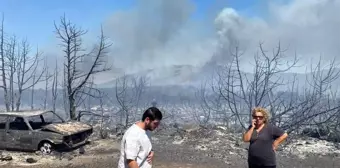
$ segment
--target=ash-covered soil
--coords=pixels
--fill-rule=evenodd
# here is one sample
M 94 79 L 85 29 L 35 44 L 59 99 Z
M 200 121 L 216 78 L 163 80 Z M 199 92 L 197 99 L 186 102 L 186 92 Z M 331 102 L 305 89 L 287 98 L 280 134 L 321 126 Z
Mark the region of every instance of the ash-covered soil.
M 242 134 L 230 133 L 226 127 L 217 126 L 209 129 L 197 128 L 170 130 L 163 130 L 157 133 L 157 138 L 154 139 L 154 143 L 157 144 L 157 149 L 162 150 L 162 155 L 166 156 L 168 152 L 171 160 L 174 160 L 195 162 L 199 164 L 204 163 L 218 167 L 247 167 L 247 152 L 248 144 L 241 141 Z M 325 141 L 304 137 L 294 137 L 294 139 L 290 139 L 279 148 L 277 152 L 277 157 L 278 167 L 294 167 L 298 168 L 317 167 L 328 168 L 339 167 L 340 163 L 340 147 L 339 143 L 332 143 Z
M 153 165 L 154 168 L 172 168 L 176 167 L 189 168 L 221 168 L 230 167 L 247 168 L 247 150 L 248 144 L 241 142 L 241 134 L 230 133 L 225 127 L 216 127 L 208 129 L 198 128 L 176 129 L 163 129 L 154 133 L 153 138 L 155 157 Z M 92 168 L 117 167 L 118 156 L 119 156 L 120 137 L 112 137 L 114 138 L 98 140 L 94 139 L 87 145 L 83 148 L 85 152 L 81 154 L 79 149 L 70 152 L 60 153 L 56 153 L 50 156 L 43 156 L 38 153 L 27 153 L 3 151 L 2 154 L 3 161 L 0 161 L 0 166 L 6 168 L 22 167 L 43 168 L 52 168 L 63 167 L 78 168 L 83 167 Z M 310 138 L 298 138 L 285 143 L 277 152 L 278 167 L 291 168 L 318 168 L 316 167 L 328 168 L 339 167 L 340 163 L 340 156 L 339 144 L 336 144 Z

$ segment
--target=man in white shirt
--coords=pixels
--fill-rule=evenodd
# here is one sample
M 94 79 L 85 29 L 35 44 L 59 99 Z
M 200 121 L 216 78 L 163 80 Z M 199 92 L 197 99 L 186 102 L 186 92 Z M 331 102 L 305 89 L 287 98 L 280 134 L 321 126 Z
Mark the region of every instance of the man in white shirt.
M 122 139 L 121 143 L 120 158 L 118 164 L 118 168 L 152 168 L 152 161 L 154 154 L 152 149 L 151 138 L 149 132 L 155 130 L 159 125 L 162 118 L 162 113 L 158 108 L 154 107 L 149 107 L 144 113 L 142 117 L 142 121 L 137 122 L 127 129 Z

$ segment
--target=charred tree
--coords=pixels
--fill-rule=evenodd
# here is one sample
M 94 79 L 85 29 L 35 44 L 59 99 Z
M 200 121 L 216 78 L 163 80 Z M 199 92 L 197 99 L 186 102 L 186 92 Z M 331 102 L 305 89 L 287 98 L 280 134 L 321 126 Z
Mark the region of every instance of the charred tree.
M 77 98 L 84 94 L 84 89 L 88 88 L 91 83 L 89 79 L 96 74 L 106 71 L 110 70 L 112 68 L 107 67 L 104 59 L 107 53 L 107 49 L 111 46 L 107 41 L 102 29 L 100 35 L 98 44 L 87 52 L 83 47 L 82 37 L 88 32 L 86 31 L 67 20 L 65 16 L 61 17 L 59 25 L 55 24 L 55 30 L 57 38 L 60 39 L 61 43 L 60 45 L 63 51 L 64 55 L 64 85 L 65 95 L 67 100 L 66 105 L 68 106 L 69 116 L 71 120 L 76 120 L 76 112 Z

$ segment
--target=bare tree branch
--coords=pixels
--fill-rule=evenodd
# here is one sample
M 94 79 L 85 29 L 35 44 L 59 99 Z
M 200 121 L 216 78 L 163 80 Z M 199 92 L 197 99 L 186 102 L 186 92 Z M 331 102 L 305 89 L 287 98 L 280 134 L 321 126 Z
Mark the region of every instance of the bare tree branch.
M 237 119 L 238 123 L 243 129 L 246 128 L 245 119 L 251 120 L 250 112 L 253 107 L 260 106 L 267 107 L 270 111 L 272 123 L 277 124 L 289 131 L 295 131 L 301 129 L 306 125 L 313 123 L 319 126 L 333 120 L 335 116 L 339 116 L 338 112 L 340 107 L 339 101 L 331 88 L 331 84 L 340 76 L 340 70 L 334 60 L 329 63 L 326 68 L 321 67 L 321 58 L 315 67 L 309 71 L 310 77 L 304 81 L 297 78 L 295 73 L 288 77 L 281 75 L 289 73 L 288 71 L 297 66 L 298 59 L 295 55 L 289 62 L 285 54 L 285 52 L 279 44 L 269 57 L 263 46 L 260 42 L 259 49 L 260 52 L 255 54 L 253 64 L 254 69 L 252 73 L 243 72 L 240 65 L 242 54 L 237 46 L 230 49 L 233 60 L 229 63 L 218 69 L 217 74 L 218 78 L 213 80 L 211 89 L 213 93 L 209 95 L 210 101 L 212 97 L 222 97 L 225 109 L 217 106 L 221 100 L 216 98 L 213 103 L 204 103 L 206 107 L 213 111 L 214 116 L 219 108 L 225 113 L 224 117 Z M 298 81 L 303 83 L 299 86 Z M 301 86 L 305 87 L 301 91 Z
M 61 17 L 59 25 L 55 24 L 55 31 L 57 38 L 61 40 L 61 44 L 60 45 L 63 49 L 65 62 L 64 63 L 64 75 L 65 95 L 68 101 L 67 102 L 69 114 L 70 119 L 74 120 L 76 117 L 75 113 L 76 113 L 77 99 L 82 99 L 83 89 L 91 85 L 90 77 L 98 73 L 110 70 L 111 68 L 106 67 L 104 58 L 107 53 L 107 49 L 112 45 L 108 42 L 101 28 L 101 34 L 99 38 L 99 42 L 97 46 L 91 49 L 90 53 L 86 53 L 82 47 L 83 45 L 82 38 L 87 32 L 78 27 L 74 24 L 69 21 L 67 21 L 65 16 Z M 91 58 L 91 61 L 87 62 L 86 59 L 88 59 Z

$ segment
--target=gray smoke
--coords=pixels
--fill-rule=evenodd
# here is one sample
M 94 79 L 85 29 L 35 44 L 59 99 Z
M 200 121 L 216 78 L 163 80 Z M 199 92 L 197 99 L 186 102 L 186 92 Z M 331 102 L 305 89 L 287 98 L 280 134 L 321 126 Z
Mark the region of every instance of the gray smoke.
M 257 17 L 246 17 L 241 15 L 232 8 L 225 8 L 216 18 L 216 22 L 219 45 L 220 56 L 218 53 L 214 59 L 220 60 L 222 55 L 228 55 L 227 51 L 229 46 L 233 41 L 237 41 L 241 47 L 246 52 L 243 57 L 243 63 L 246 70 L 252 60 L 250 58 L 258 51 L 259 42 L 264 42 L 264 45 L 269 53 L 276 47 L 279 41 L 284 49 L 288 49 L 285 54 L 292 57 L 296 51 L 301 60 L 301 64 L 309 66 L 312 59 L 317 60 L 321 54 L 324 61 L 331 60 L 339 54 L 340 33 L 337 33 L 340 28 L 340 17 L 335 17 L 340 15 L 340 1 L 330 0 L 294 0 L 284 3 L 277 3 L 273 2 L 269 3 L 267 18 L 265 19 Z M 303 66 L 301 70 L 306 69 Z
M 190 20 L 195 9 L 195 5 L 189 0 L 146 0 L 138 1 L 138 5 L 134 8 L 130 10 L 117 12 L 110 17 L 106 24 L 105 31 L 107 35 L 117 43 L 112 54 L 115 65 L 126 70 L 126 72 L 137 72 L 141 70 L 166 67 L 176 65 L 192 65 L 196 66 L 204 63 L 210 56 L 211 43 L 204 38 L 203 32 L 205 28 L 203 24 Z
M 156 77 L 167 76 L 174 77 L 172 67 L 186 67 L 184 72 L 180 69 L 190 81 L 191 73 L 201 73 L 201 68 L 210 69 L 219 64 L 223 64 L 231 60 L 230 48 L 236 41 L 244 52 L 242 59 L 242 70 L 248 71 L 252 70 L 252 58 L 258 50 L 259 42 L 263 42 L 269 55 L 280 41 L 283 48 L 288 49 L 285 54 L 292 57 L 296 53 L 301 59 L 300 64 L 310 66 L 311 60 L 319 58 L 320 54 L 325 62 L 337 56 L 340 51 L 339 45 L 340 41 L 340 16 L 340 0 L 294 0 L 281 2 L 277 1 L 268 1 L 262 5 L 261 15 L 246 15 L 241 11 L 225 6 L 222 10 L 219 4 L 201 15 L 206 16 L 205 20 L 192 19 L 192 15 L 196 8 L 193 2 L 189 0 L 139 0 L 137 5 L 132 8 L 115 12 L 105 21 L 104 28 L 105 34 L 115 43 L 111 49 L 109 62 L 114 63 L 114 71 L 98 76 L 98 82 L 101 77 L 108 81 L 123 73 L 137 73 L 154 69 L 158 70 L 151 73 Z M 301 67 L 300 71 L 304 71 L 306 67 Z

